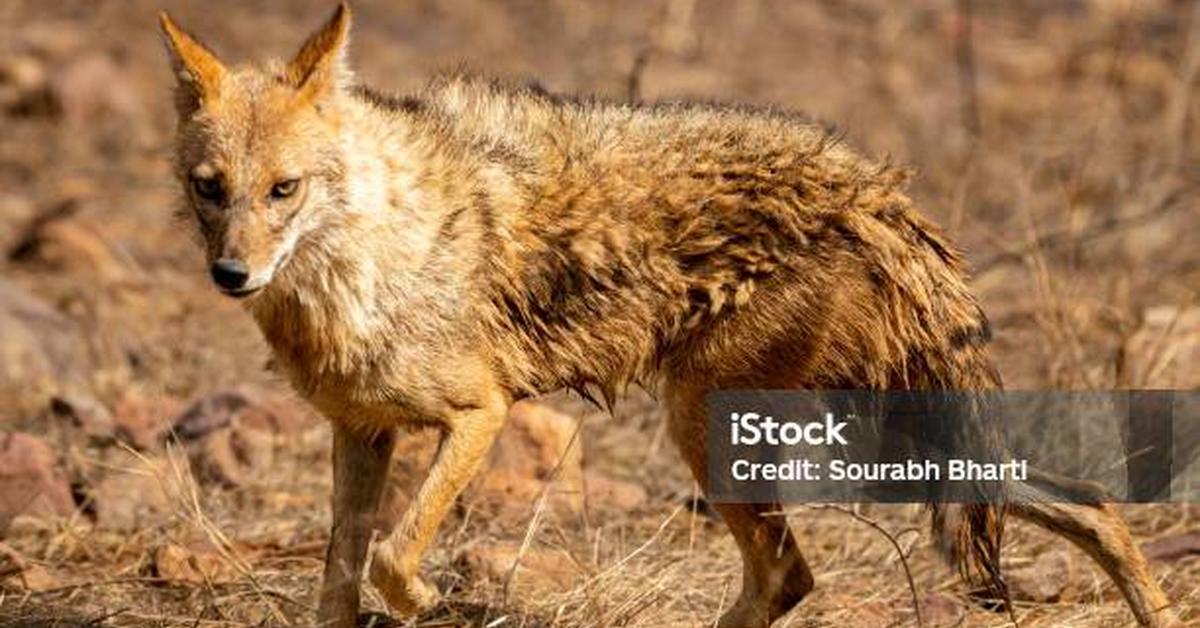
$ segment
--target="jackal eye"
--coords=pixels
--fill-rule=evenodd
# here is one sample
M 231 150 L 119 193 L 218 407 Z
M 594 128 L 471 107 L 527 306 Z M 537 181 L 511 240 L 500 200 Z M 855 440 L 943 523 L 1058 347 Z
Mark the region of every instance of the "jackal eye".
M 222 183 L 218 177 L 192 177 L 191 182 L 192 187 L 197 196 L 209 201 L 216 202 L 223 200 L 225 194 Z
M 272 198 L 279 199 L 290 197 L 297 191 L 299 184 L 299 179 L 290 179 L 280 181 L 274 184 L 271 189 L 270 194 Z

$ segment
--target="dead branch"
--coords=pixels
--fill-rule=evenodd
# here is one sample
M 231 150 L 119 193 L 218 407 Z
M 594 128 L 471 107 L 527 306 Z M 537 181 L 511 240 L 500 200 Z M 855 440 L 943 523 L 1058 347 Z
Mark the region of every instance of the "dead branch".
M 894 535 L 875 520 L 851 509 L 837 504 L 804 505 L 804 510 L 830 510 L 843 513 L 872 528 L 885 537 L 895 549 L 898 555 L 906 577 L 910 592 L 918 626 L 922 628 L 925 626 L 915 582 L 912 575 L 905 552 Z M 762 514 L 765 516 L 788 516 L 797 514 L 801 511 L 779 511 Z

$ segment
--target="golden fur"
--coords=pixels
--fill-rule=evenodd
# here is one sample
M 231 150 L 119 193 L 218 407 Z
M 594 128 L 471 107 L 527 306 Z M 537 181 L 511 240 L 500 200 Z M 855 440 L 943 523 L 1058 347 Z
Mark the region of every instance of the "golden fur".
M 418 574 L 420 556 L 516 399 L 567 388 L 611 402 L 633 382 L 658 387 L 671 407 L 671 432 L 697 478 L 704 481 L 704 393 L 721 388 L 995 389 L 1000 383 L 986 353 L 988 324 L 967 287 L 963 260 L 936 228 L 918 214 L 903 188 L 904 173 L 855 154 L 827 130 L 787 113 L 690 104 L 640 106 L 558 96 L 463 75 L 445 75 L 411 98 L 392 98 L 355 86 L 345 58 L 350 12 L 343 5 L 290 62 L 230 68 L 164 15 L 162 24 L 179 85 L 177 171 L 210 259 L 240 259 L 251 271 L 244 299 L 293 385 L 334 422 L 335 521 L 319 616 L 324 625 L 352 626 L 373 511 L 397 427 L 431 423 L 446 434 L 428 480 L 400 525 L 374 551 L 370 577 L 395 609 L 409 613 L 434 603 L 436 593 Z M 758 516 L 773 505 L 717 505 L 747 561 L 742 596 L 721 620 L 721 626 L 765 626 L 792 607 L 812 586 L 812 576 L 784 522 Z M 1113 543 L 1081 541 L 1117 579 L 1142 623 L 1164 623 L 1163 599 L 1120 521 L 1103 509 L 1071 506 L 1041 524 L 1115 534 Z M 975 564 L 997 588 L 1002 509 L 979 505 L 936 510 L 952 555 Z M 220 199 L 201 197 L 200 181 L 220 183 Z M 290 197 L 273 194 L 282 180 L 298 183 Z

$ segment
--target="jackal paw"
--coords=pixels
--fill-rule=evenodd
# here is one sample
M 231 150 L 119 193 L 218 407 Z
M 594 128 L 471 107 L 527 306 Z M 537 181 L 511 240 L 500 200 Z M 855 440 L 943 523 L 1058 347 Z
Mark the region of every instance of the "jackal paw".
M 382 561 L 373 561 L 370 570 L 370 579 L 392 610 L 401 615 L 416 615 L 433 607 L 438 603 L 439 593 L 435 587 L 425 582 L 423 578 L 416 574 L 404 575 L 391 569 Z
M 718 628 L 768 628 L 772 622 L 772 618 L 765 606 L 749 603 L 740 600 L 735 605 L 721 616 L 717 624 Z

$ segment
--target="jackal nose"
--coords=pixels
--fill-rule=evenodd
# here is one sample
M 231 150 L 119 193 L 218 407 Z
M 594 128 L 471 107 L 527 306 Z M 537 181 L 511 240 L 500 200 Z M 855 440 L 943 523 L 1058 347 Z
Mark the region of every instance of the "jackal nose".
M 220 259 L 213 263 L 210 270 L 212 278 L 217 285 L 226 290 L 235 290 L 244 286 L 248 281 L 250 274 L 246 266 L 242 261 L 235 259 Z

